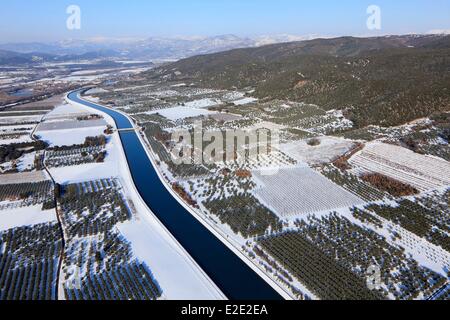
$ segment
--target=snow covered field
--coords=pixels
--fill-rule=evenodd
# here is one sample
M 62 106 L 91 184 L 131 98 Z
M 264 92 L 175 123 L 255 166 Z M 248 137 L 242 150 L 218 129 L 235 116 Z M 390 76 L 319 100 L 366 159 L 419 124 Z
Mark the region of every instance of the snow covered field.
M 55 180 L 57 182 L 61 184 L 75 183 L 90 180 L 99 180 L 99 179 L 115 177 L 119 175 L 121 163 L 120 163 L 115 138 L 113 141 L 109 142 L 106 149 L 107 155 L 103 163 L 92 163 L 79 165 L 75 167 L 59 167 L 49 168 L 51 174 Z
M 341 208 L 363 203 L 364 201 L 340 187 L 306 166 L 298 168 L 291 168 L 281 169 L 273 175 L 263 175 L 257 171 L 254 173 L 260 187 L 254 191 L 257 198 L 268 207 L 272 209 L 282 218 L 298 216 Z
M 209 107 L 218 105 L 222 103 L 223 102 L 217 99 L 205 98 L 204 99 L 194 100 L 195 101 L 186 102 L 185 105 L 186 107 L 195 108 L 207 108 Z
M 179 300 L 194 299 L 198 300 L 223 299 L 223 297 L 199 271 L 198 269 L 190 265 L 186 260 L 186 258 L 166 235 L 164 230 L 152 219 L 144 219 L 140 220 L 135 220 L 119 225 L 119 230 L 131 244 L 134 255 L 140 260 L 146 262 L 154 274 L 158 282 L 163 289 L 164 296 L 172 300 Z
M 5 145 L 21 143 L 28 143 L 33 141 L 29 135 L 24 135 L 19 137 L 10 139 L 4 139 L 0 140 L 0 145 Z
M 213 115 L 217 113 L 214 112 L 199 108 L 187 107 L 183 107 L 179 106 L 181 107 L 177 107 L 165 109 L 147 113 L 148 114 L 158 114 L 170 120 L 175 121 L 182 119 L 193 117 Z
M 331 162 L 351 149 L 355 142 L 343 139 L 331 137 L 319 137 L 320 145 L 316 146 L 312 146 L 308 145 L 308 140 L 295 141 L 286 144 L 282 144 L 279 146 L 280 150 L 284 152 L 299 161 L 308 163 L 312 165 Z
M 103 119 L 86 120 L 80 121 L 76 120 L 77 117 L 86 116 L 93 113 L 90 112 L 85 108 L 79 106 L 61 105 L 45 116 L 45 121 L 39 124 L 35 133 L 40 139 L 50 144 L 50 146 L 69 146 L 77 144 L 84 144 L 86 137 L 90 137 L 102 135 L 108 123 Z
M 66 118 L 74 116 L 78 116 L 87 115 L 89 114 L 88 110 L 79 106 L 74 106 L 66 104 L 64 104 L 57 107 L 51 112 L 45 116 L 44 120 L 48 120 L 56 118 L 62 118 L 60 117 Z
M 16 124 L 35 122 L 39 122 L 41 120 L 42 116 L 40 115 L 36 116 L 36 115 L 32 116 L 24 116 L 16 117 L 18 116 L 6 117 L 0 117 L 0 125 Z
M 106 122 L 101 119 L 96 120 L 78 120 L 56 121 L 47 121 L 42 123 L 38 126 L 37 131 L 46 131 L 61 130 L 78 129 L 89 128 L 106 127 Z
M 402 147 L 378 142 L 374 142 L 366 145 L 364 149 L 352 157 L 349 162 L 352 166 L 356 167 L 353 171 L 358 174 L 371 173 L 379 173 L 408 184 L 422 191 L 437 189 L 441 187 L 450 185 L 450 163 L 442 159 L 430 156 L 421 155 Z
M 37 205 L 30 207 L 26 207 L 0 211 L 0 231 L 4 231 L 18 227 L 26 226 L 30 226 L 43 223 L 52 222 L 56 221 L 56 215 L 55 210 L 42 211 L 42 205 Z
M 62 130 L 42 131 L 36 132 L 36 135 L 42 140 L 46 142 L 51 146 L 69 146 L 77 144 L 84 144 L 86 137 L 90 137 L 102 135 L 106 127 L 94 127 L 92 128 L 73 129 L 67 130 Z

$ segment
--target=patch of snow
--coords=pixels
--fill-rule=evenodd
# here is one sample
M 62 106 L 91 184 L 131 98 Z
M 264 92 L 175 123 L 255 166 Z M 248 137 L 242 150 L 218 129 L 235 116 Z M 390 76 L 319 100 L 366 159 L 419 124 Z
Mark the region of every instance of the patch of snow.
M 298 216 L 304 214 L 308 214 L 346 207 L 364 203 L 364 201 L 342 188 L 308 167 L 301 167 L 297 168 L 287 168 L 278 170 L 269 175 L 264 175 L 257 171 L 253 172 L 256 178 L 259 182 L 260 187 L 254 191 L 255 196 L 264 204 L 268 207 L 273 209 L 282 218 Z
M 79 144 L 84 144 L 86 137 L 90 137 L 102 135 L 104 133 L 105 127 L 94 127 L 92 128 L 85 128 L 65 130 L 40 131 L 36 133 L 40 140 L 47 142 L 51 146 L 69 146 Z
M 8 210 L 0 211 L 0 231 L 8 230 L 14 228 L 25 226 L 31 226 L 33 225 L 56 221 L 56 215 L 55 210 L 42 211 L 42 205 L 35 205 L 37 206 L 19 208 Z
M 218 105 L 222 103 L 220 100 L 216 99 L 208 98 L 203 98 L 205 99 L 193 100 L 195 101 L 186 102 L 185 105 L 186 107 L 195 108 L 207 108 L 209 107 Z
M 145 262 L 149 267 L 163 290 L 163 295 L 173 300 L 180 300 L 190 299 L 198 300 L 219 299 L 223 298 L 214 290 L 211 290 L 210 283 L 204 281 L 203 277 L 199 275 L 197 270 L 189 265 L 181 254 L 168 254 L 178 252 L 176 247 L 169 241 L 162 231 L 159 225 L 150 221 L 135 220 L 121 224 L 118 227 L 119 231 L 130 241 L 133 252 L 138 259 Z
M 244 98 L 239 100 L 234 101 L 233 104 L 237 106 L 242 105 L 244 105 L 256 102 L 257 100 L 258 102 L 258 99 L 250 97 L 246 97 L 248 98 Z
M 307 145 L 309 140 L 294 141 L 286 144 L 282 144 L 279 146 L 280 150 L 284 152 L 299 161 L 308 163 L 313 165 L 332 162 L 340 156 L 351 150 L 354 142 L 345 139 L 330 137 L 319 137 L 320 145 L 316 146 Z
M 214 112 L 203 109 L 184 107 L 175 107 L 173 108 L 165 109 L 147 113 L 148 114 L 158 114 L 170 120 L 174 121 L 191 117 L 205 116 L 217 114 Z

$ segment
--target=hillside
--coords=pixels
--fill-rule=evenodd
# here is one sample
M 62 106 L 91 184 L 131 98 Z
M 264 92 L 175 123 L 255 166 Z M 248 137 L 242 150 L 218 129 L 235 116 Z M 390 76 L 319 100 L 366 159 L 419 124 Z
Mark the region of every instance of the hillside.
M 89 60 L 116 57 L 121 57 L 121 54 L 119 52 L 112 50 L 101 50 L 88 52 L 81 54 L 56 55 L 47 53 L 39 52 L 23 53 L 5 50 L 0 50 L 0 66 L 10 66 L 31 65 L 40 63 L 45 62 L 64 62 L 78 60 Z
M 53 58 L 49 55 L 45 54 L 35 54 L 31 53 L 27 54 L 14 52 L 5 50 L 0 50 L 0 65 L 10 65 L 29 64 L 39 62 L 41 62 Z
M 319 39 L 308 41 L 271 45 L 255 48 L 240 49 L 209 55 L 198 56 L 182 60 L 151 71 L 147 75 L 149 79 L 162 79 L 174 81 L 188 81 L 200 83 L 204 86 L 216 88 L 243 88 L 251 86 L 256 88 L 255 95 L 260 98 L 275 99 L 288 99 L 316 104 L 328 109 L 345 109 L 349 117 L 360 127 L 370 124 L 389 126 L 399 124 L 438 112 L 450 110 L 450 36 L 395 36 L 375 38 L 359 38 L 347 37 L 332 39 Z

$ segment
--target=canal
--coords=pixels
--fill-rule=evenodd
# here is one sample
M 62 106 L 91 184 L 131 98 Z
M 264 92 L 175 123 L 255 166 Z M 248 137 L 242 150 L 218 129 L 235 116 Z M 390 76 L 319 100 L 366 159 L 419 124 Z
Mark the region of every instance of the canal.
M 134 183 L 143 200 L 152 211 L 197 263 L 230 300 L 281 300 L 282 296 L 262 278 L 179 203 L 166 188 L 154 168 L 136 131 L 124 131 L 119 133 Z M 127 117 L 120 113 L 113 110 L 91 102 L 86 101 L 80 98 L 80 91 L 69 93 L 68 98 L 73 101 L 106 113 L 114 119 L 118 129 L 132 129 L 133 125 Z

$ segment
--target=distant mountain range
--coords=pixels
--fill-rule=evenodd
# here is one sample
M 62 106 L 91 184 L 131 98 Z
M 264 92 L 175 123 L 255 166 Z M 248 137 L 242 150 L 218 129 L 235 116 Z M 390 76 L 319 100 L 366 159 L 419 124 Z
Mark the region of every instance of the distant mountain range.
M 122 55 L 116 51 L 110 50 L 102 50 L 89 52 L 82 54 L 69 54 L 59 55 L 48 53 L 37 52 L 23 53 L 13 51 L 5 50 L 0 50 L 0 65 L 28 65 L 41 63 L 46 62 L 64 62 L 78 60 L 85 60 L 100 59 L 116 57 L 120 57 Z
M 16 43 L 0 44 L 0 64 L 11 63 L 29 63 L 49 60 L 102 58 L 121 57 L 129 59 L 154 60 L 176 60 L 196 55 L 214 53 L 238 48 L 251 47 L 276 43 L 306 40 L 313 36 L 302 37 L 289 35 L 264 36 L 253 38 L 245 38 L 232 35 L 220 35 L 222 36 L 206 37 L 166 38 L 129 39 L 96 38 L 87 40 L 68 40 L 51 43 Z

